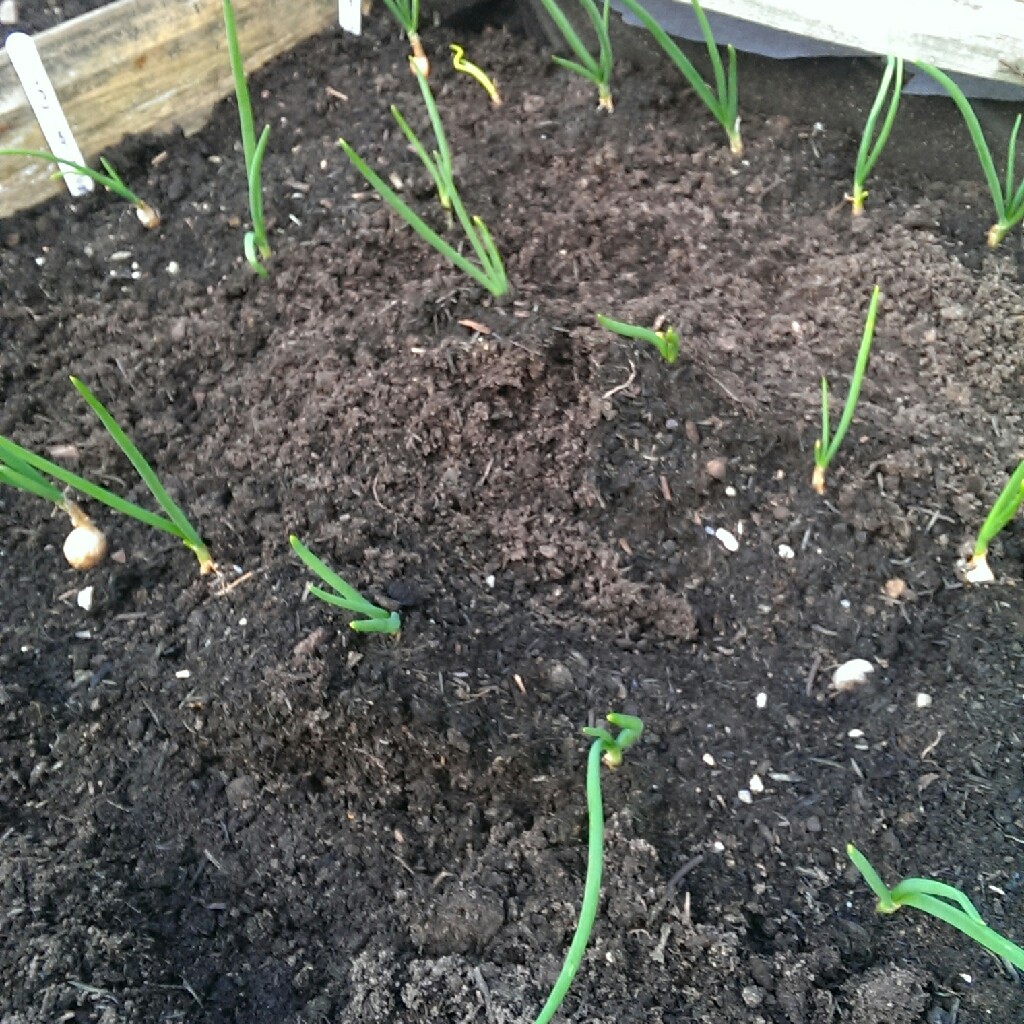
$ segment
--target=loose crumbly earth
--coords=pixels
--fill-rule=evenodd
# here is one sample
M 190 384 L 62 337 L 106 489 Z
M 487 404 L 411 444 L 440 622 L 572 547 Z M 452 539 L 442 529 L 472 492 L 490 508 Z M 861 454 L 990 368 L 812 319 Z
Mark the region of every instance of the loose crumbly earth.
M 1020 1021 L 1021 983 L 967 938 L 909 911 L 881 920 L 843 851 L 854 840 L 888 879 L 922 873 L 963 887 L 992 925 L 1024 940 L 1021 529 L 1015 525 L 992 548 L 997 586 L 960 585 L 955 560 L 1020 456 L 1024 400 L 1020 235 L 986 252 L 987 211 L 979 192 L 937 181 L 876 182 L 867 216 L 854 225 L 841 201 L 857 140 L 778 119 L 745 124 L 746 156 L 737 162 L 692 96 L 670 74 L 619 67 L 615 115 L 597 113 L 592 90 L 509 32 L 456 33 L 504 92 L 499 110 L 445 59 L 450 29 L 428 33 L 437 91 L 467 204 L 491 226 L 515 288 L 510 302 L 495 302 L 432 252 L 372 196 L 334 143 L 342 133 L 439 226 L 426 176 L 395 130 L 387 106 L 396 101 L 418 129 L 426 124 L 400 39 L 378 28 L 360 40 L 327 33 L 255 77 L 256 116 L 273 124 L 265 181 L 274 253 L 269 281 L 255 280 L 240 258 L 246 204 L 233 103 L 199 137 L 133 141 L 112 156 L 128 180 L 163 211 L 164 227 L 148 235 L 112 197 L 53 204 L 2 224 L 1 432 L 143 502 L 144 488 L 66 382 L 74 371 L 108 403 L 210 543 L 224 576 L 206 579 L 178 542 L 90 505 L 116 555 L 93 572 L 74 574 L 59 553 L 67 525 L 36 498 L 0 491 L 0 909 L 0 1018 L 6 1024 L 185 1021 L 248 1024 L 532 1021 L 572 937 L 585 868 L 584 727 L 613 709 L 641 714 L 648 732 L 604 785 L 609 816 L 604 897 L 589 951 L 560 1018 L 580 1024 L 940 1024 Z M 855 423 L 820 499 L 808 487 L 822 372 L 842 399 L 873 282 L 884 291 L 875 349 Z M 307 576 L 287 547 L 290 531 L 404 621 L 400 640 L 356 637 L 332 609 L 303 597 Z M 677 365 L 595 328 L 595 312 L 649 325 L 664 315 L 684 341 Z M 877 669 L 852 693 L 830 690 L 834 666 L 857 656 Z M 740 542 L 732 553 L 712 533 L 722 527 Z

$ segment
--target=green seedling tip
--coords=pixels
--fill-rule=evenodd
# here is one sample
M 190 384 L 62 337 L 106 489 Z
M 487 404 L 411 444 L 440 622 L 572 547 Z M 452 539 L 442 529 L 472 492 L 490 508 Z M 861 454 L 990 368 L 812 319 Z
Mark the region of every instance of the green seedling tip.
M 677 360 L 680 346 L 678 335 L 671 327 L 659 330 L 652 329 L 623 322 L 598 314 L 597 321 L 601 327 L 623 337 L 648 342 L 657 349 L 666 363 L 672 364 Z
M 40 150 L 17 148 L 0 148 L 0 156 L 19 156 L 54 163 L 63 169 L 54 173 L 53 177 L 58 178 L 72 172 L 87 177 L 132 205 L 141 224 L 148 229 L 157 228 L 160 223 L 160 217 L 157 211 L 128 188 L 111 163 L 104 157 L 99 158 L 104 171 L 100 172 L 71 160 Z
M 593 739 L 587 758 L 586 789 L 588 816 L 588 855 L 583 897 L 577 927 L 559 975 L 535 1023 L 548 1024 L 562 1003 L 581 964 L 597 914 L 603 869 L 604 817 L 601 787 L 601 763 L 612 769 L 621 765 L 624 752 L 639 739 L 643 731 L 643 722 L 635 716 L 612 713 L 607 716 L 608 723 L 620 730 L 615 737 L 605 728 L 586 727 L 582 731 Z
M 893 914 L 903 906 L 910 906 L 945 922 L 963 933 L 1019 970 L 1024 970 L 1024 950 L 986 924 L 974 905 L 964 893 L 948 884 L 925 878 L 906 878 L 890 891 L 864 855 L 852 844 L 848 844 L 846 850 L 848 856 L 876 896 L 876 910 L 880 913 Z
M 398 612 L 389 612 L 371 603 L 312 552 L 294 534 L 289 537 L 291 546 L 301 561 L 332 590 L 328 591 L 309 584 L 309 592 L 323 602 L 344 609 L 364 618 L 355 618 L 348 624 L 351 629 L 360 633 L 382 633 L 396 636 L 402 628 Z
M 829 404 L 829 391 L 827 378 L 821 377 L 821 404 L 822 430 L 821 437 L 814 442 L 814 470 L 812 476 L 812 487 L 819 495 L 824 493 L 826 471 L 837 452 L 851 424 L 868 364 L 874 334 L 880 290 L 877 284 L 873 290 L 862 338 L 841 419 L 834 435 L 830 435 Z

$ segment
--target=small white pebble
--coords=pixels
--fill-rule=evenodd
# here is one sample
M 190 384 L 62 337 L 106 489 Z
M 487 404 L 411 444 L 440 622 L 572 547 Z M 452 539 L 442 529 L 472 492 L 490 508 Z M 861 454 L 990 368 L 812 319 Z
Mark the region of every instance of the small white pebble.
M 709 767 L 714 767 L 716 764 L 714 757 L 709 753 L 705 753 L 702 757 L 702 761 Z
M 175 672 L 175 678 L 180 679 L 188 679 L 191 675 L 190 670 L 184 669 Z
M 725 849 L 724 844 L 720 841 L 716 840 L 712 845 L 712 851 L 716 853 L 723 853 Z
M 852 739 L 859 739 L 864 737 L 864 731 L 858 728 L 855 728 L 848 731 L 847 736 Z
M 95 587 L 91 586 L 87 586 L 78 592 L 76 599 L 77 606 L 87 612 L 91 610 L 93 605 Z
M 486 585 L 489 589 L 494 589 L 496 580 L 494 574 L 489 574 L 491 575 L 486 576 L 484 581 Z
M 736 552 L 739 548 L 739 542 L 735 536 L 729 531 L 721 527 L 715 530 L 714 535 L 728 552 Z
M 933 700 L 931 695 L 923 692 L 918 692 L 915 699 L 915 704 L 917 708 L 921 709 L 929 707 L 932 705 Z
M 753 797 L 751 793 L 748 789 L 742 789 L 738 791 L 738 798 L 740 802 L 748 805 L 753 802 Z
M 967 973 L 961 973 L 960 976 L 965 983 L 969 985 L 973 983 L 973 978 L 971 974 Z
M 754 774 L 750 779 L 748 784 L 750 792 L 753 794 L 760 794 L 764 792 L 764 783 L 758 774 Z
M 248 621 L 246 617 L 243 617 L 239 619 L 238 624 L 239 626 L 243 626 L 247 625 L 247 621 Z
M 785 543 L 781 543 L 777 548 L 779 556 L 785 560 L 790 560 L 795 558 L 795 551 L 791 546 Z
M 767 706 L 768 700 L 767 693 L 762 691 L 757 694 L 755 702 L 758 709 L 762 710 Z
M 17 24 L 18 20 L 18 12 L 15 0 L 3 0 L 0 3 L 0 25 L 8 26 Z
M 849 692 L 857 686 L 864 683 L 874 671 L 874 666 L 868 661 L 864 659 L 852 659 L 838 666 L 833 673 L 832 689 L 838 692 Z
M 737 493 L 738 493 L 735 487 L 731 485 L 727 485 L 724 490 L 725 495 L 728 497 L 736 497 Z
M 845 610 L 849 610 L 851 606 L 851 602 L 847 599 L 842 599 L 840 602 L 841 607 Z
M 176 276 L 180 271 L 180 266 L 178 262 L 172 260 L 167 265 L 166 270 L 169 275 Z

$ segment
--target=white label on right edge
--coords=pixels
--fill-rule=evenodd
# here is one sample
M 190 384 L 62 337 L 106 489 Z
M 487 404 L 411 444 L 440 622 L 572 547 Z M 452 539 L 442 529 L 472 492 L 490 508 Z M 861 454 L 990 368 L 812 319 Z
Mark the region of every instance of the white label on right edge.
M 12 33 L 7 39 L 5 48 L 51 151 L 54 155 L 84 165 L 84 158 L 75 140 L 69 124 L 32 38 L 24 33 Z M 95 184 L 88 177 L 71 172 L 63 174 L 63 178 L 72 196 L 78 197 L 92 192 Z
M 342 29 L 357 36 L 361 34 L 362 0 L 339 0 L 339 24 Z

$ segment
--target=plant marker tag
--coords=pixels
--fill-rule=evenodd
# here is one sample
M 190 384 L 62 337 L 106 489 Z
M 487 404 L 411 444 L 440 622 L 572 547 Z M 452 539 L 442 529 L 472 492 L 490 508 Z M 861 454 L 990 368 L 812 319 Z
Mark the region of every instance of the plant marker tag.
M 56 156 L 84 165 L 85 159 L 78 146 L 34 42 L 29 35 L 20 32 L 11 34 L 7 39 L 5 47 L 51 152 Z M 94 191 L 94 182 L 86 176 L 71 172 L 61 174 L 71 195 L 77 198 Z
M 338 0 L 339 6 L 339 25 L 345 31 L 357 36 L 361 35 L 362 0 Z

